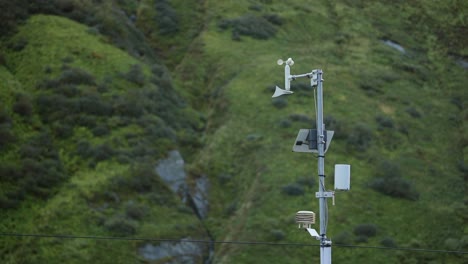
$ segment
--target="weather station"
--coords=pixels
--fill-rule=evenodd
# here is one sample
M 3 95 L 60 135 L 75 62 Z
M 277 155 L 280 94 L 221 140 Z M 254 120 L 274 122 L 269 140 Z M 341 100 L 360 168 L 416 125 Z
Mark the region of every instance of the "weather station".
M 318 160 L 319 189 L 315 196 L 319 199 L 319 223 L 320 223 L 319 233 L 310 226 L 315 223 L 315 213 L 311 211 L 300 211 L 296 213 L 296 222 L 299 225 L 299 228 L 305 229 L 311 236 L 320 241 L 320 264 L 331 264 L 331 247 L 333 242 L 326 236 L 328 222 L 328 197 L 333 199 L 333 206 L 335 203 L 335 191 L 348 191 L 350 189 L 350 165 L 345 164 L 335 164 L 335 191 L 325 191 L 325 171 L 324 172 L 325 156 L 335 131 L 325 131 L 325 125 L 323 121 L 323 73 L 321 69 L 317 69 L 305 74 L 291 75 L 291 66 L 294 65 L 294 61 L 289 57 L 286 61 L 280 59 L 277 62 L 278 65 L 284 65 L 285 86 L 283 90 L 277 86 L 272 97 L 277 97 L 294 93 L 291 91 L 291 82 L 299 78 L 307 77 L 314 92 L 315 101 L 314 104 L 316 109 L 316 129 L 300 129 L 292 148 L 293 152 L 312 153 L 317 155 Z

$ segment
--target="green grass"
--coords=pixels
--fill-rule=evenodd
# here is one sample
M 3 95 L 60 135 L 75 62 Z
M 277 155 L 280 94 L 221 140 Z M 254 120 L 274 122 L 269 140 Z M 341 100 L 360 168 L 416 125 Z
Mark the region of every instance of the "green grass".
M 338 162 L 352 164 L 351 191 L 336 193 L 336 206 L 329 204 L 328 235 L 333 241 L 343 239 L 347 244 L 363 246 L 381 246 L 381 241 L 389 238 L 399 247 L 438 249 L 453 249 L 446 245 L 447 239 L 454 238 L 458 244 L 457 250 L 467 251 L 462 245 L 466 232 L 465 178 L 458 165 L 466 153 L 464 90 L 466 71 L 454 63 L 447 54 L 448 45 L 445 38 L 419 23 L 434 23 L 443 18 L 431 18 L 431 4 L 418 0 L 422 14 L 408 4 L 391 6 L 379 1 L 372 3 L 341 1 L 321 2 L 293 0 L 286 3 L 275 1 L 207 1 L 199 4 L 171 1 L 179 21 L 179 32 L 165 36 L 157 33 L 156 14 L 152 1 L 141 1 L 138 5 L 126 2 L 125 10 L 137 12 L 137 25 L 170 70 L 171 85 L 190 105 L 179 112 L 177 103 L 166 112 L 145 112 L 147 119 L 134 119 L 115 116 L 97 118 L 111 130 L 106 136 L 94 136 L 92 127 L 75 126 L 71 138 L 55 140 L 62 161 L 70 175 L 48 199 L 36 201 L 28 196 L 18 209 L 6 211 L 0 223 L 1 230 L 30 233 L 60 233 L 80 235 L 116 235 L 107 227 L 124 213 L 130 201 L 147 209 L 146 215 L 136 225 L 135 237 L 170 238 L 205 238 L 205 226 L 216 241 L 262 241 L 319 245 L 294 224 L 294 214 L 301 209 L 318 212 L 317 189 L 317 161 L 315 156 L 290 151 L 299 128 L 312 128 L 316 125 L 292 120 L 291 115 L 297 114 L 314 119 L 315 113 L 312 91 L 298 91 L 284 99 L 285 108 L 276 108 L 271 99 L 274 85 L 284 86 L 284 68 L 275 64 L 277 59 L 294 58 L 291 74 L 305 73 L 318 68 L 324 69 L 324 116 L 331 115 L 339 126 L 327 153 L 325 172 L 327 189 L 333 189 L 333 165 Z M 63 64 L 86 70 L 95 77 L 97 85 L 79 85 L 82 91 L 99 95 L 97 84 L 108 82 L 107 92 L 100 94 L 101 100 L 112 103 L 113 97 L 138 103 L 137 90 L 162 88 L 162 82 L 150 84 L 151 66 L 112 46 L 107 38 L 91 33 L 87 27 L 61 17 L 39 15 L 31 17 L 14 37 L 2 41 L 1 50 L 6 62 L 0 69 L 0 76 L 7 81 L 0 84 L 0 101 L 9 112 L 14 102 L 14 93 L 19 90 L 35 95 L 41 93 L 35 86 L 46 78 L 59 78 Z M 139 242 L 25 239 L 22 245 L 16 238 L 2 240 L 5 263 L 83 261 L 127 263 L 142 261 L 137 255 Z M 186 160 L 186 169 L 191 179 L 204 175 L 210 178 L 210 210 L 207 218 L 201 222 L 158 180 L 150 181 L 156 198 L 147 193 L 139 193 L 126 187 L 139 178 L 138 165 L 155 164 L 169 149 L 180 148 Z M 213 263 L 300 263 L 319 260 L 319 247 L 216 244 Z M 450 254 L 338 247 L 333 247 L 333 261 L 351 263 L 462 263 L 464 257 Z M 233 40 L 231 30 L 221 30 L 218 25 L 221 20 L 238 18 L 246 15 L 277 14 L 283 21 L 272 38 L 261 40 L 242 35 L 239 41 Z M 409 181 L 419 194 L 417 201 L 388 196 L 368 187 L 379 173 L 382 160 L 400 165 L 402 179 Z M 124 153 L 132 150 L 135 138 L 156 151 L 140 159 L 128 154 L 129 163 L 120 163 L 117 156 L 97 163 L 74 153 L 78 142 L 83 139 L 95 147 L 105 143 Z M 29 122 L 14 115 L 14 128 L 22 142 L 36 134 L 35 128 L 50 129 L 37 114 Z M 348 139 L 358 123 L 364 124 L 373 133 L 369 147 L 361 153 Z M 314 187 L 304 186 L 304 195 L 287 195 L 282 190 L 285 186 L 299 182 L 305 178 L 315 180 Z M 135 64 L 141 64 L 145 80 L 142 86 L 121 77 Z M 363 243 L 353 231 L 361 224 L 375 224 L 378 233 Z M 148 130 L 170 126 L 177 139 L 152 137 Z M 18 145 L 7 150 L 0 150 L 0 160 L 18 160 Z M 402 54 L 383 44 L 381 40 L 389 38 L 405 46 L 408 54 Z M 172 102 L 178 94 L 155 100 L 154 104 Z M 464 54 L 457 44 L 461 37 L 449 45 L 456 53 Z M 382 120 L 391 120 L 392 127 L 383 127 Z M 113 192 L 120 198 L 118 203 L 107 194 Z M 25 47 L 15 52 L 11 48 L 25 43 Z M 290 127 L 281 126 L 283 120 L 289 120 Z M 153 127 L 141 126 L 150 119 Z M 294 82 L 307 84 L 308 80 L 300 79 Z M 410 23 L 410 19 L 420 19 L 418 23 Z M 48 66 L 52 73 L 44 73 Z
M 180 238 L 189 236 L 202 237 L 206 234 L 195 215 L 187 211 L 176 196 L 168 191 L 160 181 L 152 182 L 150 186 L 155 192 L 155 198 L 120 185 L 116 185 L 116 181 L 127 181 L 132 185 L 144 180 L 128 166 L 137 168 L 148 162 L 135 156 L 129 157 L 129 164 L 121 164 L 114 158 L 104 161 L 96 162 L 76 154 L 78 141 L 87 141 L 93 146 L 110 143 L 119 152 L 131 152 L 135 146 L 126 141 L 127 134 L 138 139 L 148 137 L 147 126 L 137 120 L 130 120 L 117 115 L 109 118 L 101 118 L 101 122 L 112 129 L 107 137 L 95 137 L 89 127 L 72 124 L 72 135 L 68 138 L 54 140 L 54 144 L 67 174 L 65 182 L 49 188 L 54 190 L 48 199 L 42 200 L 28 194 L 15 210 L 2 210 L 1 229 L 15 233 L 114 236 L 122 235 L 112 230 L 125 227 L 112 224 L 112 218 L 133 225 L 136 229 L 128 235 L 138 237 L 163 237 Z M 36 87 L 47 78 L 60 78 L 62 65 L 67 63 L 91 73 L 98 83 L 111 79 L 106 92 L 98 99 L 111 100 L 119 96 L 128 98 L 128 94 L 143 103 L 136 95 L 140 88 L 134 83 L 119 77 L 135 64 L 143 64 L 143 74 L 150 75 L 148 66 L 105 42 L 101 37 L 88 33 L 87 27 L 62 17 L 40 15 L 32 17 L 3 47 L 7 68 L 1 67 L 1 73 L 4 78 L 2 93 L 2 105 L 12 117 L 13 130 L 18 136 L 18 144 L 2 150 L 1 160 L 21 165 L 20 150 L 22 144 L 37 135 L 37 130 L 51 131 L 49 125 L 36 111 L 28 120 L 10 112 L 16 92 L 30 93 L 33 99 L 37 94 L 48 94 Z M 2 258 L 5 263 L 32 262 L 43 262 L 54 263 L 91 261 L 104 262 L 115 261 L 113 255 L 118 254 L 117 263 L 127 263 L 139 258 L 135 249 L 142 243 L 113 243 L 109 241 L 71 239 L 62 241 L 57 239 L 9 238 L 2 241 Z M 155 162 L 158 155 L 164 156 L 171 146 L 171 141 L 161 136 L 150 143 L 147 147 L 156 146 L 156 155 L 148 160 Z M 134 204 L 147 209 L 143 219 L 133 220 L 124 212 L 127 205 Z M 165 122 L 153 113 L 147 113 L 144 122 L 159 122 L 159 126 Z M 96 93 L 96 84 L 78 86 L 83 93 Z M 10 50 L 11 44 L 22 39 L 27 43 L 21 50 Z M 7 194 L 11 186 L 2 182 L 2 197 Z M 160 89 L 149 83 L 145 81 L 145 89 Z M 48 77 L 45 72 L 46 67 L 52 70 Z M 117 199 L 109 201 L 109 192 Z M 177 114 L 169 108 L 167 111 Z
M 209 54 L 223 55 L 221 75 L 232 70 L 236 75 L 223 89 L 230 104 L 225 115 L 229 122 L 224 124 L 221 130 L 215 133 L 210 145 L 219 146 L 219 150 L 211 146 L 208 153 L 204 152 L 203 164 L 211 164 L 233 158 L 229 171 L 239 171 L 232 176 L 233 194 L 219 193 L 213 201 L 224 197 L 226 206 L 237 200 L 237 211 L 231 216 L 232 224 L 228 233 L 222 228 L 216 229 L 215 236 L 248 240 L 269 240 L 268 234 L 271 229 L 279 228 L 286 232 L 286 241 L 308 241 L 305 235 L 289 228 L 293 223 L 279 220 L 287 216 L 292 217 L 297 210 L 307 209 L 318 210 L 313 193 L 300 197 L 285 197 L 280 191 L 281 187 L 304 175 L 315 175 L 316 163 L 312 157 L 301 154 L 291 154 L 290 149 L 297 129 L 305 127 L 278 128 L 278 120 L 295 112 L 314 116 L 313 98 L 293 95 L 287 98 L 287 108 L 275 109 L 265 88 L 279 80 L 278 85 L 282 86 L 283 68 L 275 65 L 276 58 L 294 57 L 296 63 L 292 68 L 292 73 L 304 73 L 318 67 L 323 67 L 325 74 L 325 111 L 349 127 L 355 122 L 364 122 L 374 129 L 378 128 L 375 119 L 377 115 L 388 115 L 394 119 L 396 126 L 404 125 L 409 126 L 409 136 L 400 135 L 396 129 L 388 135 L 375 131 L 371 149 L 359 158 L 353 158 L 343 146 L 344 140 L 335 140 L 329 150 L 326 171 L 332 171 L 332 166 L 328 160 L 353 164 L 352 190 L 348 193 L 337 195 L 339 206 L 330 209 L 330 236 L 345 231 L 352 231 L 353 225 L 370 221 L 384 230 L 370 244 L 379 245 L 379 238 L 390 236 L 401 246 L 407 246 L 412 238 L 423 241 L 423 247 L 432 247 L 439 237 L 460 236 L 460 230 L 451 229 L 462 223 L 460 219 L 452 218 L 438 221 L 445 213 L 454 214 L 454 209 L 440 211 L 434 208 L 442 208 L 448 203 L 454 205 L 463 193 L 463 181 L 454 162 L 455 156 L 444 150 L 441 158 L 439 146 L 452 145 L 447 137 L 451 126 L 447 119 L 441 120 L 442 116 L 456 114 L 456 109 L 448 104 L 450 91 L 443 91 L 428 81 L 422 83 L 426 88 L 421 89 L 421 81 L 418 77 L 390 67 L 386 61 L 392 61 L 396 65 L 410 59 L 401 59 L 401 55 L 387 48 L 368 32 L 377 31 L 366 18 L 358 15 L 354 9 L 346 6 L 345 10 L 337 10 L 344 28 L 352 40 L 345 45 L 344 58 L 334 63 L 329 57 L 340 49 L 334 42 L 333 29 L 319 16 L 295 20 L 301 24 L 288 23 L 282 27 L 275 40 L 261 41 L 245 38 L 238 42 L 233 42 L 228 33 L 214 30 L 203 35 Z M 397 160 L 401 165 L 405 178 L 414 183 L 421 196 L 417 202 L 394 199 L 377 193 L 367 187 L 373 175 L 377 161 L 384 158 Z M 220 249 L 220 260 L 246 263 L 259 258 L 269 263 L 281 263 L 277 254 L 265 255 L 264 251 L 241 246 L 225 246 Z M 379 85 L 376 79 L 387 76 L 395 80 L 391 82 L 383 80 L 383 94 L 369 98 L 358 86 L 363 77 Z M 351 258 L 356 262 L 372 253 L 372 260 L 384 259 L 382 263 L 399 262 L 397 258 L 387 259 L 384 252 L 368 252 L 360 256 L 343 250 L 336 258 L 342 260 Z M 412 120 L 404 111 L 405 105 L 413 105 L 425 109 L 423 120 Z M 441 229 L 422 232 L 414 226 L 426 226 L 429 221 Z M 391 136 L 399 142 L 395 150 L 384 147 L 392 141 Z M 251 134 L 262 135 L 258 141 L 249 142 L 247 138 Z M 428 127 L 445 132 L 441 134 L 427 133 Z M 443 177 L 430 174 L 428 166 L 438 171 Z M 236 147 L 241 149 L 238 157 L 229 155 Z M 462 75 L 462 69 L 446 65 Z M 212 176 L 214 181 L 220 172 L 215 170 Z M 452 194 L 446 195 L 436 195 L 443 190 Z M 392 231 L 394 226 L 400 226 L 401 232 Z M 289 23 L 287 13 L 281 13 Z M 245 258 L 238 259 L 241 250 Z M 339 225 L 339 219 L 348 219 Z M 443 233 L 450 229 L 451 236 Z M 411 223 L 403 226 L 395 223 Z M 459 133 L 452 130 L 454 137 Z M 327 186 L 332 185 L 327 178 Z

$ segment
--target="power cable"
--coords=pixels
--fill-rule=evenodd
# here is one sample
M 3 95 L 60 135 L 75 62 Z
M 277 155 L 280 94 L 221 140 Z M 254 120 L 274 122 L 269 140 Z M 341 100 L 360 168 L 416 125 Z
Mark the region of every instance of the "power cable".
M 215 241 L 191 239 L 165 239 L 149 238 L 127 237 L 117 237 L 95 236 L 60 235 L 56 234 L 51 235 L 45 234 L 33 234 L 11 233 L 0 232 L 0 236 L 5 237 L 23 237 L 46 238 L 73 239 L 109 240 L 124 241 L 136 241 L 159 242 L 185 242 L 211 244 L 224 244 L 247 245 L 255 245 L 278 246 L 314 247 L 320 247 L 320 245 L 307 243 L 277 242 L 255 241 Z M 345 245 L 347 244 L 334 244 L 335 247 L 368 249 L 391 250 L 426 252 L 436 253 L 457 254 L 468 254 L 468 251 L 443 250 L 439 250 L 415 248 L 389 247 L 373 246 Z

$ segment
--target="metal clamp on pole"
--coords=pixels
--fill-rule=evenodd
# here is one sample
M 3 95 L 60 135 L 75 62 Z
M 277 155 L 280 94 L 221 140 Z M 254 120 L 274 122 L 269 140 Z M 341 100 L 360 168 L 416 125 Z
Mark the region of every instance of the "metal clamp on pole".
M 334 192 L 316 192 L 316 198 L 332 198 L 334 196 Z

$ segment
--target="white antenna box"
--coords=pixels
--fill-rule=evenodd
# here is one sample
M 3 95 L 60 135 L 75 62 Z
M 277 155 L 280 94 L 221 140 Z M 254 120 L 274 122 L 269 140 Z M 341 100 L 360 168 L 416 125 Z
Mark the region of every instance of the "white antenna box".
M 335 190 L 347 191 L 350 190 L 350 165 L 346 164 L 335 164 L 335 177 L 334 175 L 335 183 Z

